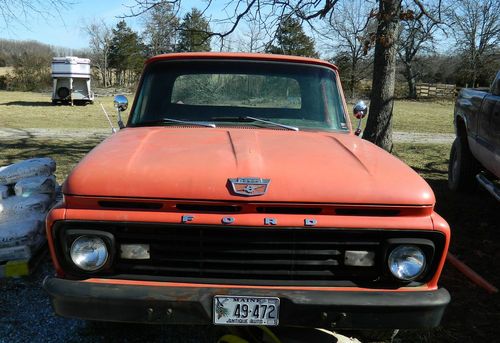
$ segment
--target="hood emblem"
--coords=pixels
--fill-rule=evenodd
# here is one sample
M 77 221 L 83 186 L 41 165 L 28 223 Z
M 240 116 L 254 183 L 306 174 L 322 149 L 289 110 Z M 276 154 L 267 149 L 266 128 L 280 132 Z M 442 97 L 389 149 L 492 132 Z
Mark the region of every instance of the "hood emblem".
M 232 187 L 233 192 L 239 195 L 248 196 L 253 196 L 264 195 L 267 191 L 268 186 L 271 180 L 270 179 L 254 178 L 230 178 L 229 181 Z

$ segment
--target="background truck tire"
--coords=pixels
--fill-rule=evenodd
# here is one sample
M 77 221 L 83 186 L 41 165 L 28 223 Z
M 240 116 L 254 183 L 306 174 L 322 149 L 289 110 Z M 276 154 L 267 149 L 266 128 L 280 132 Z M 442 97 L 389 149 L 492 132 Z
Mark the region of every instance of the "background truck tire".
M 461 192 L 471 192 L 477 187 L 477 183 L 475 177 L 479 170 L 478 163 L 470 151 L 467 142 L 467 137 L 457 136 L 453 143 L 450 154 L 448 172 L 448 185 L 451 190 Z

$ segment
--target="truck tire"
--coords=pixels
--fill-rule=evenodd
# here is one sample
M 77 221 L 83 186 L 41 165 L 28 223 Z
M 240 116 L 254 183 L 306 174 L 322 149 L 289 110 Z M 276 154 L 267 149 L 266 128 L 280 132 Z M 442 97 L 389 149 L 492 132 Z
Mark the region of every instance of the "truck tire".
M 472 154 L 467 143 L 467 138 L 458 136 L 454 141 L 450 153 L 448 172 L 448 186 L 452 191 L 463 192 L 471 192 L 477 187 L 477 183 L 475 177 L 479 170 L 478 163 Z

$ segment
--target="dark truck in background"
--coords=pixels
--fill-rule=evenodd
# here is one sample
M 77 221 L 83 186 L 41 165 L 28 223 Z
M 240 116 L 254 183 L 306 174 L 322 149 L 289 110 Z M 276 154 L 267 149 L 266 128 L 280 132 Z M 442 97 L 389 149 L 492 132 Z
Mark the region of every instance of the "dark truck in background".
M 454 116 L 454 123 L 457 136 L 452 146 L 449 163 L 448 183 L 450 188 L 455 191 L 472 191 L 478 183 L 490 192 L 500 202 L 500 190 L 498 180 L 500 176 L 500 70 L 496 76 L 489 90 L 473 89 L 465 88 L 461 90 L 455 103 Z

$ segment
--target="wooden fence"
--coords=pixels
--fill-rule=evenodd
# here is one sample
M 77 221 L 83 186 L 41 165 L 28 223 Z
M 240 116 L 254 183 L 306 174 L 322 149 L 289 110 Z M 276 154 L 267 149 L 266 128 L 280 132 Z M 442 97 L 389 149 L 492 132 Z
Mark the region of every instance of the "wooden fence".
M 416 84 L 417 92 L 417 98 L 452 98 L 456 96 L 457 90 L 455 85 L 451 84 L 437 84 L 421 83 Z

